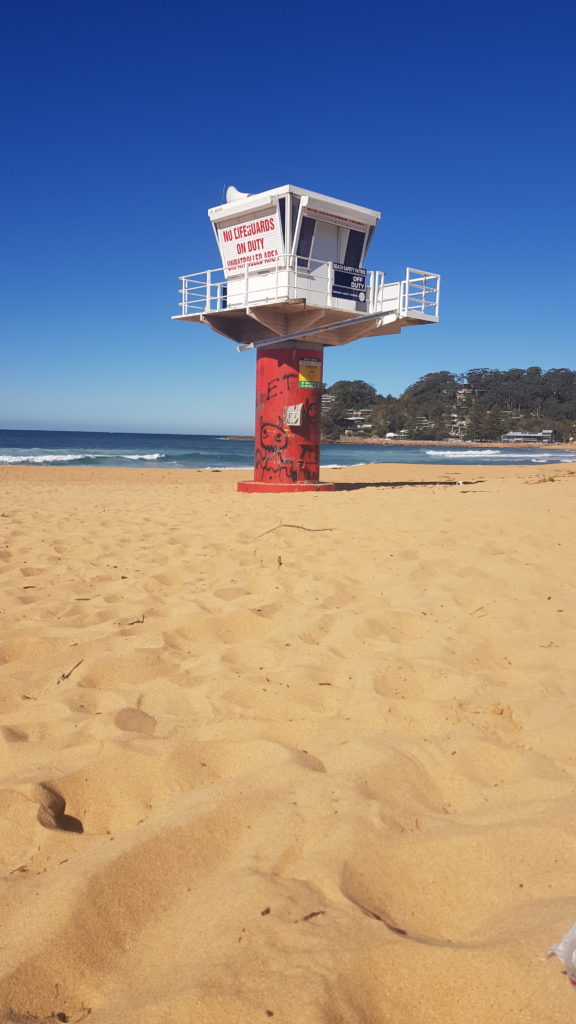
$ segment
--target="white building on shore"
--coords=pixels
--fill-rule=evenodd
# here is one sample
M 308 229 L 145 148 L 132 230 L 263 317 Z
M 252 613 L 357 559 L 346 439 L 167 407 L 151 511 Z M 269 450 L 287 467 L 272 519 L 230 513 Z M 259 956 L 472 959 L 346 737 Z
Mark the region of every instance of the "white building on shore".
M 531 443 L 550 444 L 554 443 L 554 430 L 545 429 L 539 432 L 519 431 L 510 431 L 501 436 L 502 443 L 511 443 L 522 444 Z

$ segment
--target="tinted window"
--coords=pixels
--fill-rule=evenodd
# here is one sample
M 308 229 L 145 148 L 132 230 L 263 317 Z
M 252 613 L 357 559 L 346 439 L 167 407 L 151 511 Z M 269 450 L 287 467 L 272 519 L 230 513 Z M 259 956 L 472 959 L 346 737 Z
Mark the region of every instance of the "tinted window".
M 298 266 L 308 267 L 308 259 L 310 255 L 316 221 L 308 217 L 302 217 L 300 236 L 298 240 L 297 252 L 298 258 Z
M 294 250 L 295 233 L 300 205 L 300 199 L 292 198 L 291 203 L 292 218 L 291 225 L 292 236 L 290 240 L 290 251 L 293 252 Z
M 364 232 L 354 230 L 350 230 L 344 260 L 344 265 L 359 268 L 363 250 L 365 237 Z
M 286 239 L 286 223 L 285 225 L 286 215 L 285 217 L 286 211 L 285 207 L 286 205 L 286 201 L 284 197 L 279 199 L 279 210 L 282 228 L 282 232 L 284 241 L 284 251 L 287 252 Z

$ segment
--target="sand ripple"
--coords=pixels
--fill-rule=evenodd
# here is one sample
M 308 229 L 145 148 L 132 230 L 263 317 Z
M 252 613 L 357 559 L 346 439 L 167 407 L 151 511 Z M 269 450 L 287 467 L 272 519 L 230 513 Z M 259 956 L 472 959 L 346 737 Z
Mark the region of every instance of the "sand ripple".
M 271 1020 L 284 1024 L 565 1024 L 574 1012 L 573 995 L 558 966 L 538 960 L 576 919 L 576 761 L 573 725 L 576 591 L 573 584 L 575 472 L 555 466 L 553 478 L 536 468 L 484 467 L 468 482 L 469 468 L 375 466 L 330 472 L 336 479 L 369 485 L 324 495 L 250 496 L 234 492 L 235 473 L 3 467 L 2 471 L 0 566 L 0 869 L 2 877 L 0 1019 L 16 1024 L 90 1020 L 90 1024 L 235 1024 Z

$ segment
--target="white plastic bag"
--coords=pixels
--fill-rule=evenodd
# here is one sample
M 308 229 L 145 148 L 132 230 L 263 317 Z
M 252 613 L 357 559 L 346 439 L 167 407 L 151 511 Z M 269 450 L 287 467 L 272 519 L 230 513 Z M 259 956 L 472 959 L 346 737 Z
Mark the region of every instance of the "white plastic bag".
M 547 958 L 555 955 L 560 959 L 566 971 L 568 978 L 572 985 L 576 986 L 576 924 L 574 924 L 571 929 L 567 932 L 557 945 L 551 946 L 547 953 Z

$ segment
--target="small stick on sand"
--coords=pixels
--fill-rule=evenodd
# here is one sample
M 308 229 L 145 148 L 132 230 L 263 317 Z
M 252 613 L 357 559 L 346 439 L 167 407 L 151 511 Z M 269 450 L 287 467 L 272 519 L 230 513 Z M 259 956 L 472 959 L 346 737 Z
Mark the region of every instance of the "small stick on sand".
M 58 682 L 68 679 L 75 670 L 77 668 L 83 663 L 84 659 L 82 659 L 72 667 L 68 672 L 62 673 L 59 677 L 57 681 Z
M 310 920 L 318 916 L 324 915 L 326 911 L 318 911 L 316 912 L 312 912 L 306 915 L 300 919 L 298 920 L 305 922 Z
M 256 536 L 256 539 L 276 530 L 282 527 L 300 529 L 309 532 L 333 532 L 333 528 L 310 528 L 296 524 L 289 524 L 279 523 L 278 525 Z

